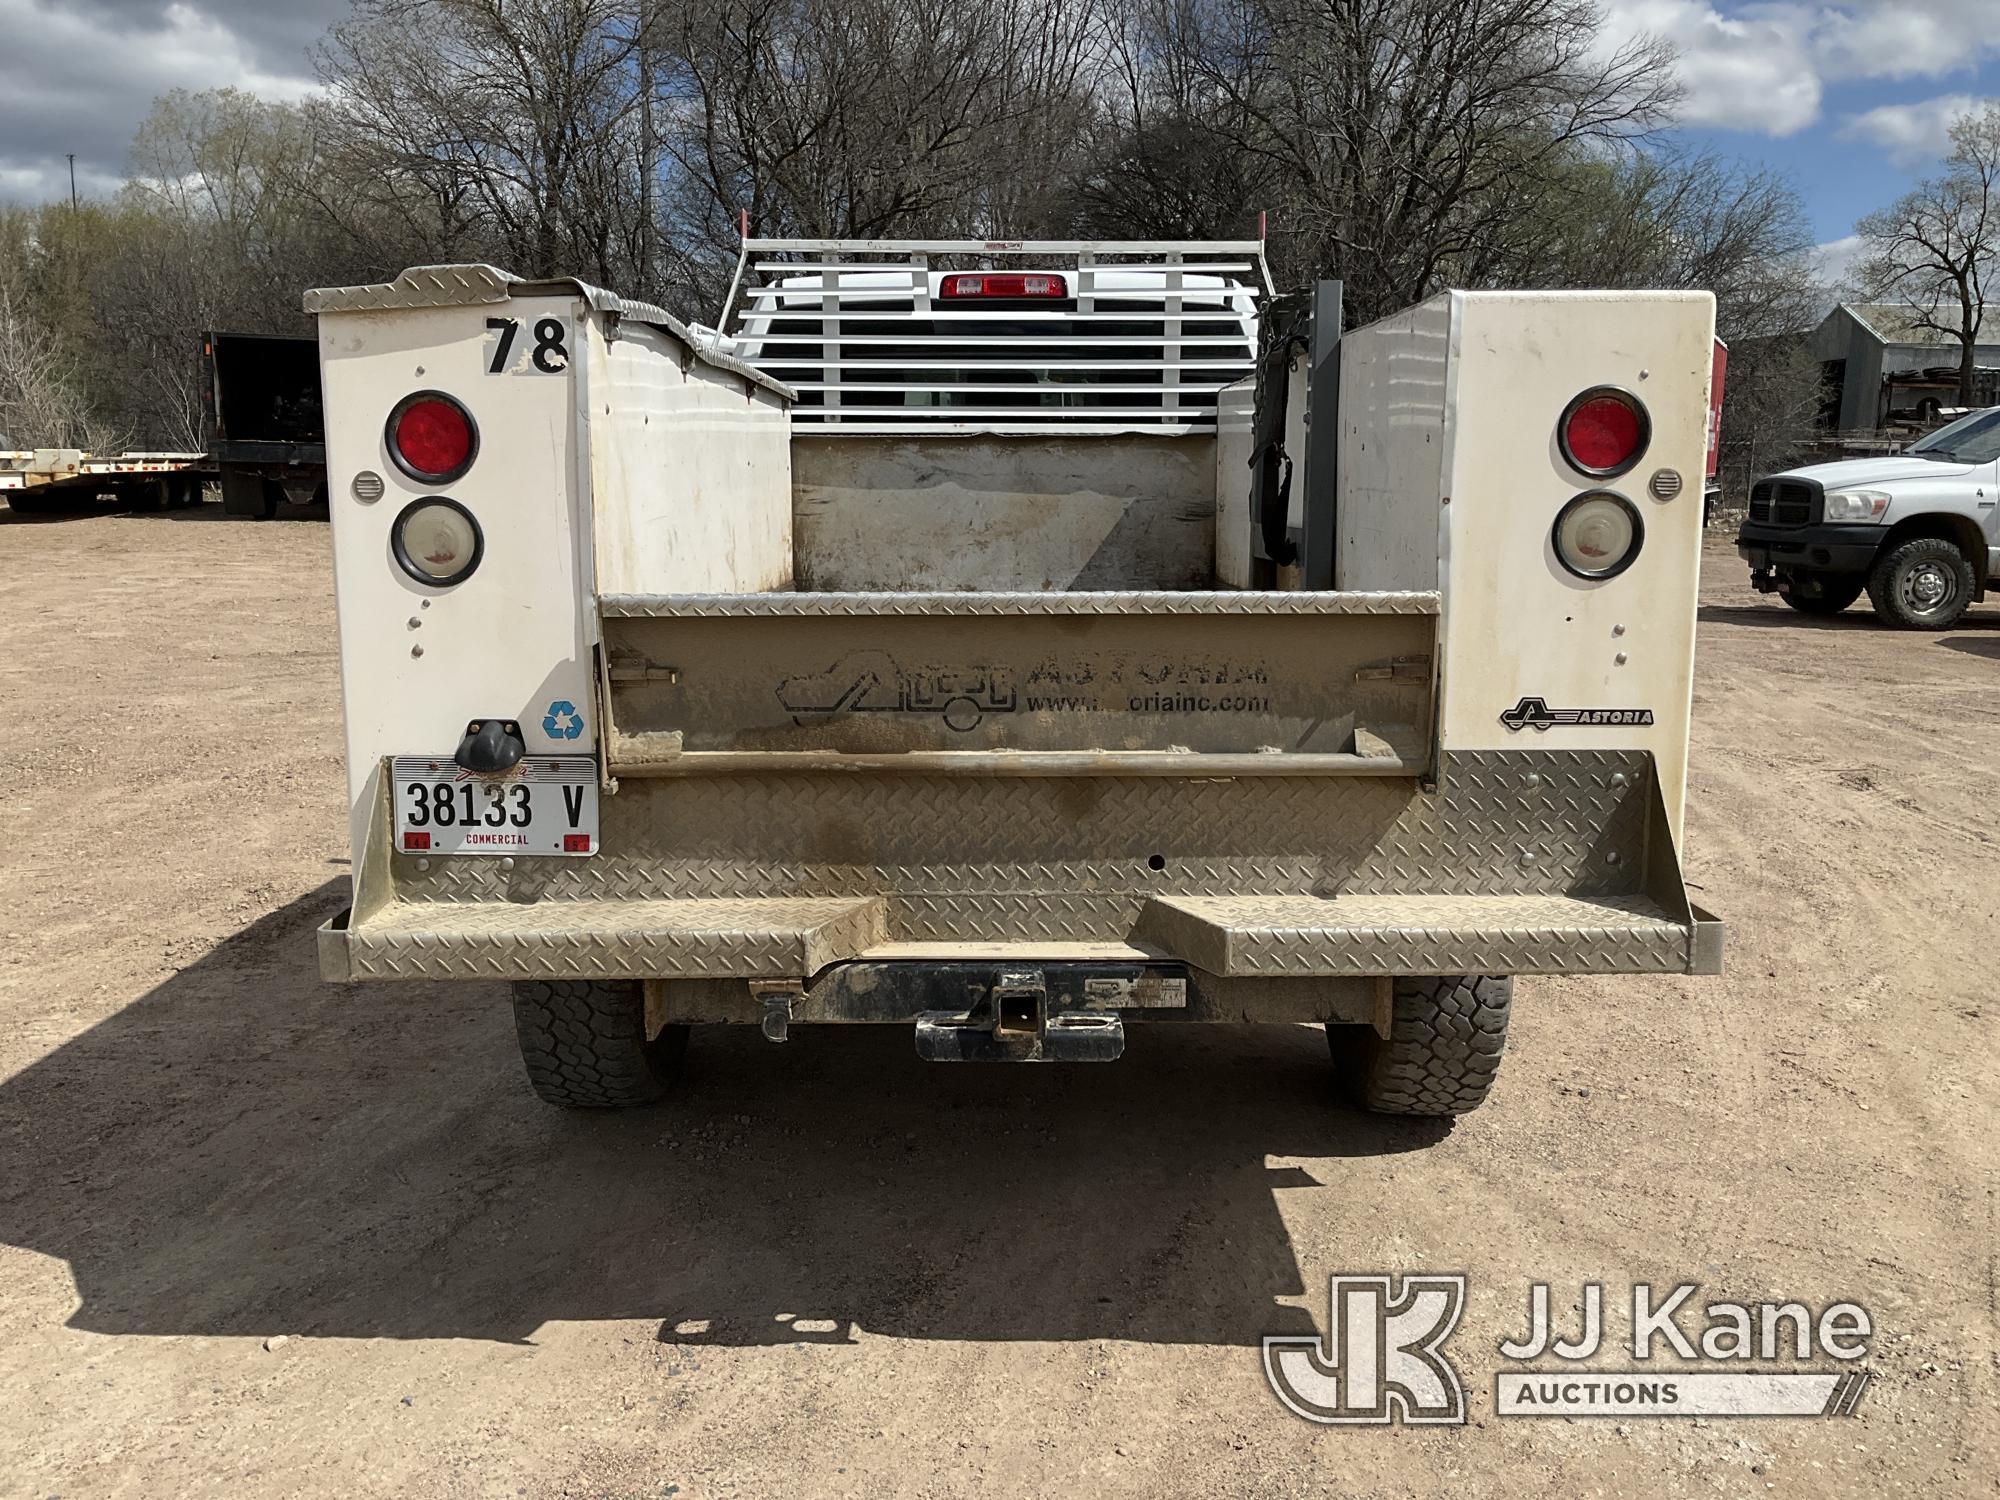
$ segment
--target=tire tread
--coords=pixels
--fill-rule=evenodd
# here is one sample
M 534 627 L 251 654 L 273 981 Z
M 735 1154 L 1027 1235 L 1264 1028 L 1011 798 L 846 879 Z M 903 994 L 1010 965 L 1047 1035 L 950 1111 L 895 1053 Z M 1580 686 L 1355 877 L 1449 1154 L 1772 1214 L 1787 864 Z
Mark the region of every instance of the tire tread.
M 1336 1054 L 1350 1065 L 1350 1080 L 1363 1106 L 1372 1112 L 1421 1117 L 1446 1117 L 1467 1113 L 1483 1103 L 1494 1084 L 1504 1049 L 1513 989 L 1512 977 L 1480 976 L 1403 977 L 1394 981 L 1392 1036 L 1386 1043 L 1370 1028 L 1328 1025 L 1328 1036 Z
M 545 1102 L 568 1108 L 627 1108 L 656 1102 L 665 1096 L 685 1052 L 688 1027 L 668 1026 L 651 1042 L 644 1037 L 644 1003 L 641 985 L 628 981 L 523 981 L 513 984 L 513 1004 L 521 1056 L 532 1087 Z

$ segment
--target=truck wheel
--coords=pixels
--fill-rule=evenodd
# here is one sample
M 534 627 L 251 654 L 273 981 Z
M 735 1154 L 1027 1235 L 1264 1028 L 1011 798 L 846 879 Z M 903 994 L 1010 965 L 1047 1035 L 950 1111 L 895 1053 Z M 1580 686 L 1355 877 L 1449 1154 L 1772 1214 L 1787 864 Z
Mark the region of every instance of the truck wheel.
M 1793 574 L 1790 587 L 1780 595 L 1792 609 L 1811 616 L 1830 616 L 1844 611 L 1860 596 L 1864 587 L 1864 579 L 1814 574 Z
M 1946 630 L 1958 621 L 1970 603 L 1976 582 L 1971 563 L 1953 543 L 1942 538 L 1924 537 L 1906 541 L 1878 558 L 1866 585 L 1875 614 L 1883 623 L 1896 628 L 1918 630 Z
M 623 1108 L 653 1103 L 664 1097 L 680 1067 L 687 1046 L 689 1026 L 669 1025 L 652 1041 L 645 1038 L 643 985 L 632 981 L 517 981 L 511 989 L 521 1055 L 532 1087 L 545 1102 L 571 1108 Z
M 274 505 L 263 477 L 255 473 L 224 469 L 221 475 L 222 496 L 225 513 L 231 516 L 270 520 L 274 512 Z
M 1403 977 L 1394 980 L 1392 1038 L 1385 1042 L 1372 1027 L 1328 1024 L 1328 1039 L 1336 1061 L 1361 1104 L 1372 1112 L 1410 1116 L 1443 1117 L 1468 1113 L 1484 1101 L 1494 1082 L 1503 1051 L 1513 989 L 1512 977 L 1470 976 Z

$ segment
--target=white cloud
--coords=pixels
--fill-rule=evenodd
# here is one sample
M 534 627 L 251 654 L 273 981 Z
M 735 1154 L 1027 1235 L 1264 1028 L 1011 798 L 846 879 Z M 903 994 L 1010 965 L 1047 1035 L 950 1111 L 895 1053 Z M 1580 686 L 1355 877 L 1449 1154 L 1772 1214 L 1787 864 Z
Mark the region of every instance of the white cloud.
M 1685 122 L 1749 130 L 1775 136 L 1788 136 L 1815 122 L 1820 114 L 1822 89 L 1818 70 L 1811 52 L 1809 28 L 1793 6 L 1766 6 L 1742 15 L 1725 15 L 1703 0 L 1614 0 L 1606 6 L 1608 32 L 1617 39 L 1649 34 L 1672 42 L 1679 55 L 1677 74 L 1686 94 L 1679 117 Z
M 0 164 L 0 201 L 35 203 L 66 198 L 70 191 L 67 159 L 59 159 L 50 164 L 19 166 Z M 75 175 L 78 195 L 88 198 L 104 198 L 116 193 L 123 183 L 121 177 L 80 164 Z
M 1817 246 L 1812 251 L 1819 286 L 1837 290 L 1848 290 L 1854 287 L 1854 276 L 1866 252 L 1859 234 L 1851 234 Z
M 1879 106 L 1849 118 L 1839 131 L 1843 137 L 1868 141 L 1883 148 L 1898 165 L 1908 168 L 1919 168 L 1941 157 L 1949 150 L 1949 129 L 1958 118 L 1982 110 L 1990 101 L 1960 92 L 1912 102 Z
M 1605 0 L 1607 35 L 1613 41 L 1644 34 L 1665 38 L 1680 52 L 1677 73 L 1685 93 L 1684 122 L 1786 137 L 1819 122 L 1826 82 L 1839 80 L 1940 78 L 1976 69 L 1986 58 L 2000 54 L 1995 0 L 1757 0 L 1747 4 L 1708 0 Z M 1923 137 L 1923 120 L 1885 120 L 1858 127 L 1857 137 L 1892 144 L 1886 137 Z M 1926 108 L 1920 104 L 1870 111 L 1870 115 Z
M 1864 0 L 1860 3 L 1821 10 L 1815 29 L 1817 48 L 1828 76 L 1860 78 L 1933 78 L 1976 69 L 1984 58 L 2000 51 L 2000 30 L 1996 30 L 1993 0 Z
M 309 14 L 343 10 L 337 0 L 316 0 L 281 11 L 277 22 L 259 14 L 273 7 L 244 5 L 241 0 L 160 3 L 156 0 L 0 0 L 0 38 L 4 38 L 7 86 L 0 94 L 0 197 L 35 199 L 68 194 L 66 153 L 76 153 L 80 190 L 102 192 L 119 181 L 132 134 L 157 96 L 179 87 L 196 91 L 230 85 L 275 100 L 299 100 L 317 87 L 298 36 L 302 24 L 318 29 Z M 278 27 L 264 46 L 255 39 L 260 27 Z

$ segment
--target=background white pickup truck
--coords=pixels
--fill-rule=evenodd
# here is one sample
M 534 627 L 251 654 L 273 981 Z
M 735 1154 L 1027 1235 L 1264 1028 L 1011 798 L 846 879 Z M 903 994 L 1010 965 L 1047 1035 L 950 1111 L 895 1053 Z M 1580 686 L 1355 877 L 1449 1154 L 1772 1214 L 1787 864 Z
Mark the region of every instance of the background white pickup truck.
M 1939 630 L 1952 626 L 1970 604 L 1983 598 L 2000 556 L 2000 407 L 1969 414 L 1920 440 L 1900 455 L 1807 466 L 1767 477 L 1755 484 L 1737 548 L 1751 568 L 1753 585 L 1809 615 L 1841 612 L 1866 589 L 1878 619 L 1896 628 Z

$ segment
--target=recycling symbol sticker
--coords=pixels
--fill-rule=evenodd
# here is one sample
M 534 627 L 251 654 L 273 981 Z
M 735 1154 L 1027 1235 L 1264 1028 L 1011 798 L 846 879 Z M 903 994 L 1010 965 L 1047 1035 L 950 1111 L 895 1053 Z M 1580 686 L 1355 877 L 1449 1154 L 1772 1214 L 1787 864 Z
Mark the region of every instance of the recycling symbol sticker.
M 542 723 L 545 735 L 552 739 L 576 740 L 582 736 L 584 728 L 584 718 L 571 702 L 564 700 L 554 700 L 549 706 Z

